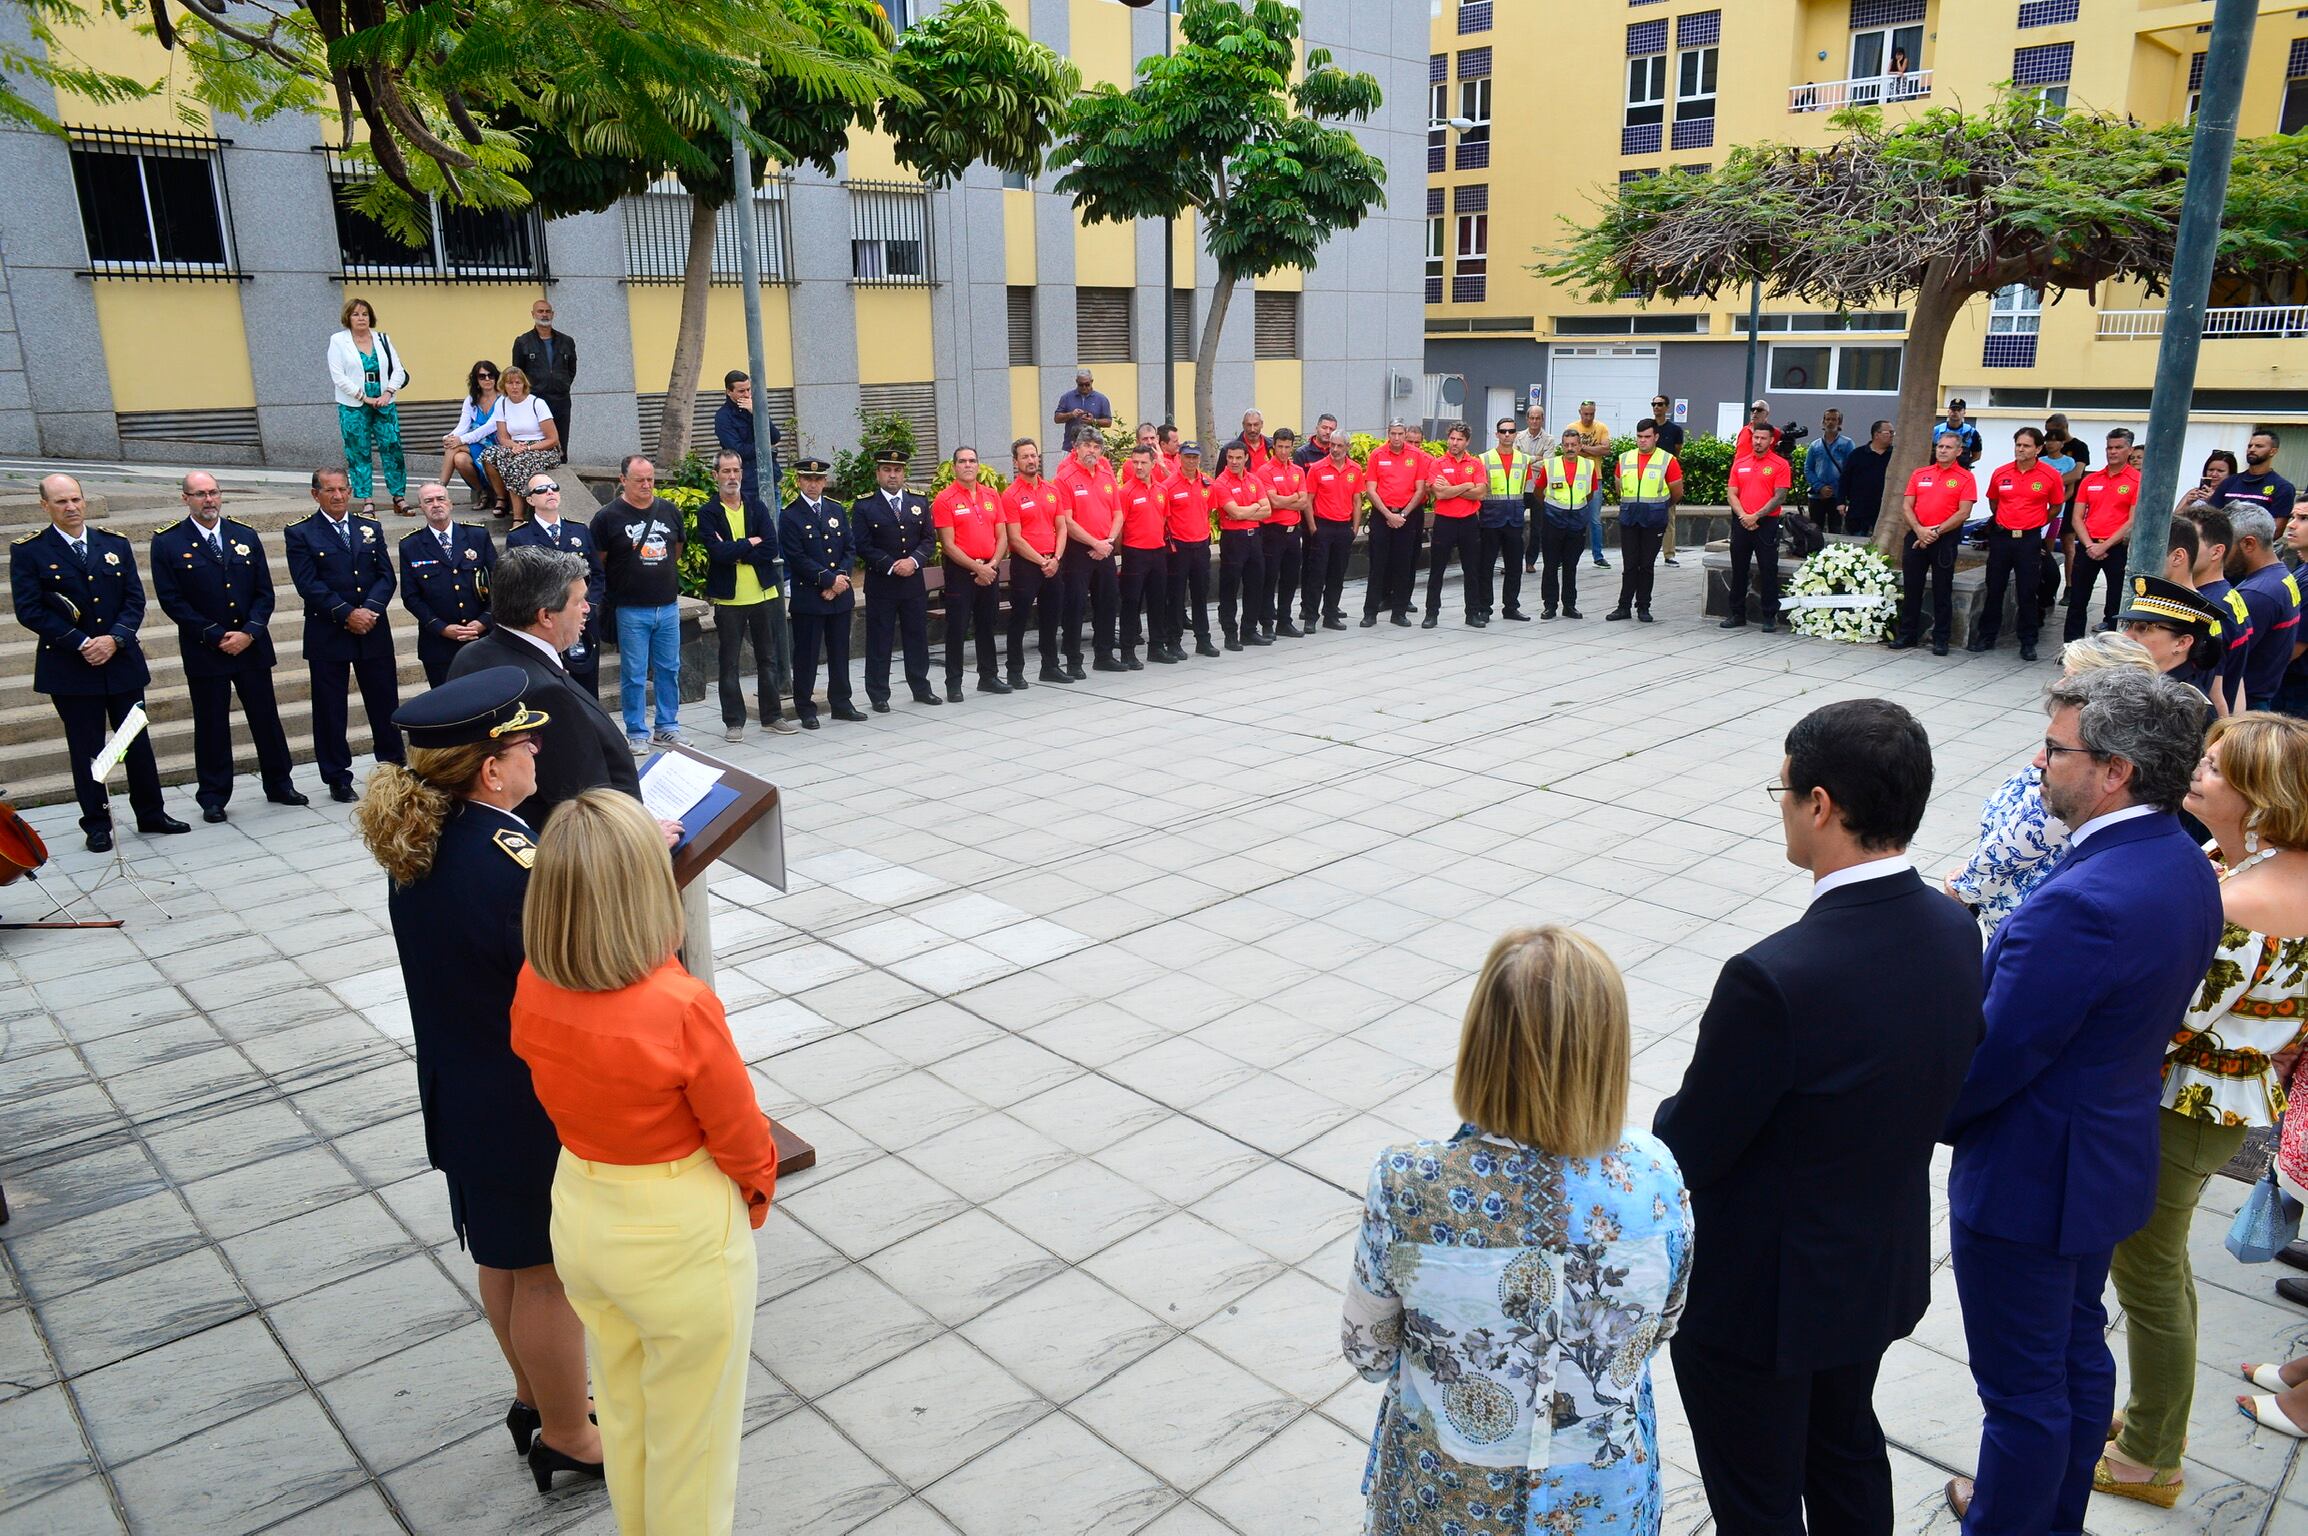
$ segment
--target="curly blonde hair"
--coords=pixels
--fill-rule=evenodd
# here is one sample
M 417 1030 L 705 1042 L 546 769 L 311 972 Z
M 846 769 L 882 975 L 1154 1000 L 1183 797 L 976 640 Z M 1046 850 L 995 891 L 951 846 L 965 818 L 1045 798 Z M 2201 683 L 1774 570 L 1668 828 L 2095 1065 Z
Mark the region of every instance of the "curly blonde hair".
M 489 761 L 505 753 L 513 742 L 499 739 L 443 748 L 408 747 L 406 766 L 380 762 L 369 775 L 355 819 L 365 846 L 397 888 L 410 885 L 430 874 L 444 824 Z

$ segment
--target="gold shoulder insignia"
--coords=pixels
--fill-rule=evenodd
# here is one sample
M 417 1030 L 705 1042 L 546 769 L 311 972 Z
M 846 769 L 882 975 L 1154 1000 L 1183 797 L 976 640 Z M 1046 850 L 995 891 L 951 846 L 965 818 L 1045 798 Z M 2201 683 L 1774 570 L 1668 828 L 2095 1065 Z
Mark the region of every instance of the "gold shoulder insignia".
M 492 841 L 510 858 L 525 870 L 533 868 L 536 852 L 534 843 L 522 833 L 511 829 L 500 829 L 493 834 Z
M 177 525 L 181 518 L 155 526 L 152 530 L 153 535 L 157 536 L 165 533 Z
M 11 544 L 18 545 L 25 544 L 37 538 L 48 530 L 44 527 L 21 536 L 13 540 Z

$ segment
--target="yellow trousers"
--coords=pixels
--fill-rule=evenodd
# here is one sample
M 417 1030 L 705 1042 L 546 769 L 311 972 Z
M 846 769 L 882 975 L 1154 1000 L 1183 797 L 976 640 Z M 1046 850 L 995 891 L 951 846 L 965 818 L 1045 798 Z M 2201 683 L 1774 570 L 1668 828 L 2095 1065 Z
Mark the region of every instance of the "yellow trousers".
M 622 1536 L 729 1536 L 732 1527 L 757 1278 L 757 1259 L 746 1205 L 738 1189 L 702 1149 L 675 1163 L 630 1166 L 591 1162 L 561 1152 L 552 1194 L 551 1243 L 560 1280 L 586 1331 L 610 1498 Z

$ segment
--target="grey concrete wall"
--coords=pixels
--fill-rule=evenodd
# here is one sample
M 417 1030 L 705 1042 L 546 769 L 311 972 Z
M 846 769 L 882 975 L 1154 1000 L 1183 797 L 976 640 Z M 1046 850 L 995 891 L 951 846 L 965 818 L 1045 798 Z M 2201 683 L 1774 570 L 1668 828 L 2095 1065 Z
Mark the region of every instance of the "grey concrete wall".
M 941 445 L 949 452 L 963 442 L 975 446 L 986 461 L 1001 467 L 1009 438 L 1008 327 L 1003 199 L 1000 174 L 987 167 L 974 166 L 957 185 L 931 194 L 932 235 L 939 286 L 932 291 L 933 335 Z
M 834 451 L 857 441 L 859 400 L 855 306 L 852 296 L 849 195 L 839 182 L 846 173 L 846 155 L 837 164 L 837 176 L 829 182 L 806 168 L 796 175 L 790 190 L 795 271 L 789 294 L 797 424 L 802 442 L 788 453 L 787 463 L 808 453 L 831 460 Z
M 1456 338 L 1426 340 L 1422 367 L 1425 372 L 1462 374 L 1466 381 L 1466 405 L 1478 444 L 1485 449 L 1492 444 L 1491 422 L 1471 419 L 1486 412 L 1487 389 L 1500 386 L 1514 391 L 1519 401 L 1530 382 L 1546 382 L 1547 347 L 1526 338 Z M 1417 415 L 1420 401 L 1412 400 L 1409 415 Z
M 636 391 L 662 392 L 668 381 L 636 379 L 626 301 L 622 210 L 614 209 L 550 221 L 545 230 L 556 328 L 567 332 L 579 345 L 579 371 L 571 396 L 572 438 L 575 463 L 612 464 L 640 443 Z M 526 326 L 526 310 L 539 295 L 524 285 L 504 288 L 508 321 L 502 340 L 486 338 L 489 348 L 506 347 Z
M 38 430 L 15 311 L 4 254 L 0 254 L 0 452 L 30 454 L 38 452 Z
M 325 356 L 328 338 L 339 329 L 341 264 L 326 159 L 312 148 L 323 141 L 323 126 L 307 116 L 283 115 L 261 123 L 218 116 L 217 136 L 233 141 L 223 156 L 240 266 L 250 277 L 240 291 L 264 462 L 285 466 L 341 465 L 345 458 Z M 379 320 L 389 335 L 392 318 L 388 311 Z M 410 452 L 412 463 L 423 461 L 422 451 Z

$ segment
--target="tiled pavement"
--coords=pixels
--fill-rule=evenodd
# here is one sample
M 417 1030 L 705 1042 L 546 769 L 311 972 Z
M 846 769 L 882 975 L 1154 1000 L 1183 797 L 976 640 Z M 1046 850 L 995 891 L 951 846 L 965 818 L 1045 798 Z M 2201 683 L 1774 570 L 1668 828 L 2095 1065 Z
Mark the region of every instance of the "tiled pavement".
M 728 871 L 713 887 L 724 996 L 765 1105 L 820 1146 L 820 1168 L 785 1181 L 765 1230 L 739 1529 L 763 1534 L 1348 1533 L 1374 1397 L 1337 1358 L 1335 1316 L 1364 1169 L 1379 1144 L 1451 1128 L 1447 1069 L 1470 976 L 1500 929 L 1550 918 L 1583 926 L 1627 969 L 1638 1034 L 1636 1114 L 1674 1088 L 1719 961 L 1798 912 L 1804 879 L 1784 865 L 1765 796 L 1787 724 L 1825 699 L 1886 692 L 1920 711 L 1935 737 L 1941 782 L 1918 862 L 1937 872 L 1966 844 L 1979 801 L 2038 736 L 2033 682 L 2012 659 L 1903 656 L 1700 625 L 1693 567 L 1670 573 L 1658 627 L 1585 623 L 1333 634 L 1247 654 L 744 744 L 729 754 L 785 788 L 794 889 L 784 895 Z M 0 1019 L 0 1168 L 17 1216 L 0 1234 L 0 1532 L 608 1532 L 598 1490 L 535 1495 L 497 1425 L 509 1390 L 417 1133 L 406 1014 L 377 875 L 334 807 L 270 808 L 245 783 L 232 824 L 130 849 L 168 888 L 169 922 L 115 891 L 120 933 L 6 935 Z M 2205 1341 L 2186 1499 L 2173 1514 L 2095 1500 L 2094 1531 L 2308 1531 L 2292 1443 L 2250 1433 L 2229 1407 L 2231 1362 L 2300 1352 L 2308 1327 L 2218 1245 L 2239 1189 L 2219 1183 L 2197 1229 Z M 1936 1488 L 1972 1460 L 1978 1418 L 1945 1269 L 1934 1314 L 1889 1357 L 1878 1396 L 1896 1451 L 1902 1530 L 1948 1530 Z M 1660 1370 L 1671 1531 L 1700 1530 L 1706 1514 L 1664 1360 Z M 86 876 L 68 813 L 47 810 L 57 876 Z

